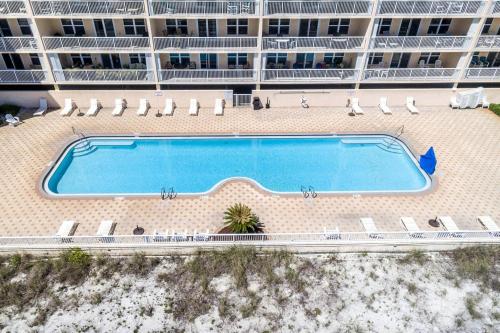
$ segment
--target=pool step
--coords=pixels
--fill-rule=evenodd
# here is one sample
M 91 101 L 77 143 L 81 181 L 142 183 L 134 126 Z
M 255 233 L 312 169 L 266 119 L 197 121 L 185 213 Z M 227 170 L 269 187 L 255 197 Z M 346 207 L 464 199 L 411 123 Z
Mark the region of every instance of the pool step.
M 379 145 L 376 146 L 385 151 L 396 154 L 402 154 L 404 151 L 403 147 L 396 141 L 395 141 L 392 139 L 383 139 L 383 143 L 377 144 Z
M 97 149 L 97 147 L 91 144 L 89 140 L 85 140 L 75 146 L 72 153 L 73 157 L 85 156 L 93 152 Z

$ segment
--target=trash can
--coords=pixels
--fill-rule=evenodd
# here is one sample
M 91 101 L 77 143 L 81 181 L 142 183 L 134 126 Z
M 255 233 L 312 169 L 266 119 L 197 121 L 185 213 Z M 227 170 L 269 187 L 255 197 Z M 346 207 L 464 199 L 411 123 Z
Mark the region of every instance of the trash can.
M 254 111 L 255 110 L 259 110 L 263 108 L 263 105 L 259 97 L 254 97 L 252 103 Z

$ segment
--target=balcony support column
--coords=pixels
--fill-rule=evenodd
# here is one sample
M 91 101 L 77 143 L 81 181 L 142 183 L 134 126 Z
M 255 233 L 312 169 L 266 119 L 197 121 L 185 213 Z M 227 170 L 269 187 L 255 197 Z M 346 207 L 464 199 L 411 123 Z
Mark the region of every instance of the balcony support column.
M 457 67 L 460 70 L 458 75 L 454 82 L 453 86 L 453 90 L 456 90 L 460 81 L 464 81 L 470 62 L 471 62 L 475 47 L 481 35 L 481 30 L 487 17 L 483 15 L 481 18 L 473 18 L 470 26 L 466 35 L 472 37 L 469 43 L 466 53 L 462 53 L 462 54 L 458 62 Z
M 264 19 L 263 19 L 265 11 L 265 0 L 261 1 L 255 1 L 256 8 L 256 12 L 259 16 L 258 29 L 257 48 L 257 52 L 254 56 L 254 68 L 256 71 L 256 90 L 260 90 L 262 78 L 261 76 L 262 74 L 261 70 L 264 63 L 263 57 L 264 59 L 265 55 L 263 52 L 262 44 L 263 40 L 263 25 Z M 262 57 L 262 62 L 261 60 Z
M 153 76 L 152 79 L 156 86 L 156 90 L 160 90 L 160 73 L 157 69 L 156 62 L 156 55 L 153 59 L 154 51 L 154 44 L 153 31 L 151 22 L 152 22 L 150 10 L 149 1 L 148 0 L 144 0 L 144 10 L 146 17 L 146 24 L 148 32 L 148 38 L 150 47 L 149 48 L 149 55 L 150 56 L 146 55 L 146 60 L 147 68 L 153 72 Z
M 379 0 L 374 0 L 372 4 L 370 21 L 367 28 L 366 32 L 364 36 L 364 41 L 362 47 L 363 53 L 357 55 L 355 68 L 358 70 L 358 77 L 355 86 L 355 90 L 359 90 L 360 84 L 363 79 L 364 75 L 364 71 L 367 67 L 368 60 L 370 49 L 370 42 L 372 37 L 376 37 L 379 26 L 380 20 L 376 16 L 379 4 Z

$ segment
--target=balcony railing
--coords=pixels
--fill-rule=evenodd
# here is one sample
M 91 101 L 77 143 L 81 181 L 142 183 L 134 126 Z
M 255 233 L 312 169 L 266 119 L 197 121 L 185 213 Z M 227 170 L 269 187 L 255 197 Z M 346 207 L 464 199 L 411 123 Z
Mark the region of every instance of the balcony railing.
M 0 70 L 0 83 L 39 83 L 47 80 L 46 71 L 42 70 Z
M 98 69 L 93 69 L 87 70 L 84 69 L 80 70 L 55 70 L 53 71 L 56 82 L 119 82 L 148 83 L 154 80 L 153 71 L 147 70 L 107 69 L 100 70 Z
M 33 51 L 38 49 L 37 43 L 35 38 L 31 37 L 0 37 L 0 51 L 7 52 Z
M 381 68 L 379 69 L 366 69 L 363 76 L 364 80 L 371 81 L 394 81 L 417 80 L 430 80 L 443 81 L 452 79 L 458 77 L 459 70 L 455 68 Z
M 242 50 L 255 49 L 257 46 L 257 37 L 158 37 L 154 39 L 155 50 L 184 49 L 225 49 L 223 50 L 231 49 Z
M 263 49 L 267 50 L 306 50 L 310 49 L 331 50 L 344 50 L 357 49 L 361 48 L 364 37 L 289 37 L 285 38 L 281 37 L 263 37 Z
M 178 1 L 150 0 L 151 14 L 154 15 L 193 15 L 197 16 L 208 15 L 238 15 L 240 16 L 257 15 L 257 9 L 256 2 L 253 0 L 241 1 L 243 0 L 217 0 L 213 1 L 209 0 L 199 1 Z
M 22 14 L 26 14 L 26 5 L 25 1 L 15 0 L 0 0 L 0 16 L 9 15 Z
M 252 69 L 208 69 L 188 70 L 190 69 L 182 70 L 161 70 L 160 77 L 161 82 L 177 82 L 182 83 L 205 82 L 251 82 L 256 80 L 256 71 Z
M 500 0 L 499 2 L 498 0 L 494 2 L 491 8 L 491 13 L 494 14 L 500 14 Z
M 499 80 L 500 78 L 500 68 L 498 67 L 487 67 L 483 68 L 468 68 L 466 72 L 465 78 L 467 79 L 474 80 Z
M 474 15 L 479 13 L 483 8 L 485 2 L 481 1 L 455 0 L 456 1 L 433 0 L 380 0 L 377 14 L 382 15 L 405 15 L 409 14 L 414 15 Z
M 66 16 L 97 15 L 115 15 L 119 16 L 142 15 L 145 13 L 144 8 L 144 1 L 140 0 L 57 0 L 31 0 L 34 15 L 43 16 Z
M 122 50 L 132 51 L 136 49 L 149 49 L 149 37 L 43 37 L 43 41 L 46 49 L 49 50 L 59 50 L 57 51 L 66 50 L 70 51 L 93 50 L 102 51 L 107 50 L 111 50 L 115 51 Z
M 371 39 L 370 44 L 370 49 L 458 49 L 467 47 L 472 37 L 464 36 L 395 36 L 385 37 L 379 36 Z
M 307 0 L 301 1 L 291 0 L 293 1 L 273 0 L 267 0 L 265 3 L 265 15 L 288 14 L 303 14 L 329 16 L 333 14 L 340 15 L 369 15 L 372 7 L 372 1 L 356 0 L 335 0 L 311 1 Z
M 319 81 L 323 82 L 330 81 L 353 81 L 357 80 L 358 74 L 358 70 L 352 69 L 266 69 L 262 71 L 262 81 Z
M 500 36 L 496 36 L 492 35 L 493 36 L 480 36 L 477 41 L 476 48 L 485 49 L 491 49 L 500 48 Z

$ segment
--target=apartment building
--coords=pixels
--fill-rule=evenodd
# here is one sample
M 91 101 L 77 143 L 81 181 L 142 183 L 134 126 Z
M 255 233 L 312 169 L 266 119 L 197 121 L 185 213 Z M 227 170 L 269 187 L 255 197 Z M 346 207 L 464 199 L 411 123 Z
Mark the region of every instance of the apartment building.
M 474 84 L 494 85 L 500 83 L 500 0 L 458 0 L 452 1 L 430 0 L 215 0 L 201 1 L 179 0 L 0 0 L 0 85 L 57 88 L 89 87 L 158 89 L 174 87 L 221 87 L 237 89 L 242 86 L 259 89 L 313 85 L 332 88 L 399 87 L 406 84 L 432 86 L 464 86 Z

